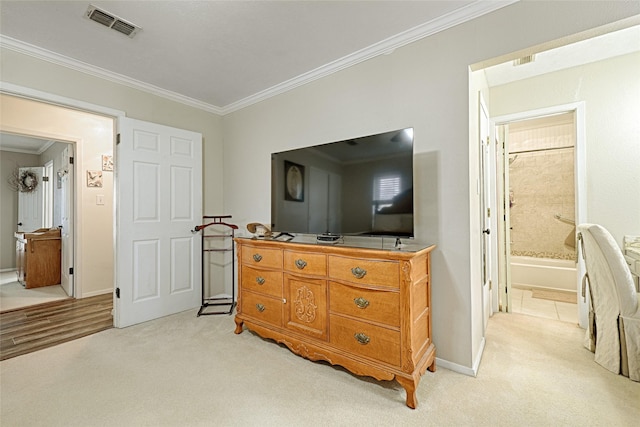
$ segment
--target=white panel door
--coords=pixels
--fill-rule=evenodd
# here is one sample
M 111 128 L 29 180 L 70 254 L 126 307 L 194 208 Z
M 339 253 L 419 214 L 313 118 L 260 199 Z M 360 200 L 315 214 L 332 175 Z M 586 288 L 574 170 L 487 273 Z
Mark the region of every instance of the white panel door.
M 17 231 L 22 232 L 30 232 L 44 227 L 44 187 L 42 184 L 42 179 L 44 175 L 44 167 L 24 167 L 19 169 L 19 177 L 22 178 L 26 172 L 31 172 L 36 176 L 37 184 L 31 191 L 20 190 L 18 193 L 18 218 Z M 32 182 L 29 177 L 29 184 Z
M 115 327 L 124 327 L 183 311 L 199 307 L 201 287 L 201 239 L 199 234 L 191 231 L 202 221 L 202 134 L 130 119 L 122 119 L 120 123 L 120 142 L 116 148 L 116 192 L 117 196 L 116 235 L 116 286 Z
M 74 232 L 73 228 L 74 222 L 74 194 L 73 190 L 74 182 L 74 165 L 70 160 L 73 156 L 73 152 L 74 146 L 69 144 L 61 154 L 61 166 L 59 172 L 61 176 L 60 181 L 61 185 L 60 190 L 60 206 L 62 258 L 61 273 L 61 285 L 69 297 L 74 295 L 73 283 L 74 284 L 72 271 L 74 264 Z

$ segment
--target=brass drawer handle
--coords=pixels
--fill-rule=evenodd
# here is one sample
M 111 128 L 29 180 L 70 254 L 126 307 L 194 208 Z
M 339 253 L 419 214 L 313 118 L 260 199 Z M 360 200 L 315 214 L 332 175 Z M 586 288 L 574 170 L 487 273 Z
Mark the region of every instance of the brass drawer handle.
M 262 304 L 258 303 L 257 305 L 256 303 L 256 308 L 259 312 L 263 312 L 265 310 L 265 306 Z
M 361 344 L 364 345 L 368 344 L 370 341 L 370 339 L 366 334 L 362 333 L 358 333 L 354 334 L 355 339 Z
M 263 277 L 259 276 L 257 278 L 256 276 L 256 281 L 259 285 L 263 285 L 265 283 L 265 279 Z
M 296 261 L 295 259 L 295 264 L 297 268 L 302 270 L 303 269 L 306 267 L 307 263 L 307 262 L 301 259 L 297 259 Z
M 366 275 L 367 271 L 359 267 L 356 267 L 351 269 L 352 274 L 358 279 L 361 279 Z
M 253 258 L 255 262 L 260 262 L 262 260 L 262 256 L 259 254 L 255 254 L 254 253 Z
M 370 303 L 369 302 L 368 300 L 362 297 L 359 297 L 354 299 L 354 304 L 355 302 L 356 306 L 362 309 L 364 309 L 368 307 Z

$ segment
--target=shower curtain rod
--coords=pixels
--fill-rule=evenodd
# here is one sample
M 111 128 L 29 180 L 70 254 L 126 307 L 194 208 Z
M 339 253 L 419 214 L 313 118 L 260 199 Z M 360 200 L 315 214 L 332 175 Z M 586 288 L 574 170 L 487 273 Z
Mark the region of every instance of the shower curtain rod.
M 572 145 L 570 146 L 556 147 L 527 150 L 515 151 L 509 151 L 508 155 L 515 154 L 526 153 L 530 153 L 544 151 L 551 151 L 570 148 L 576 148 L 574 147 L 576 146 Z

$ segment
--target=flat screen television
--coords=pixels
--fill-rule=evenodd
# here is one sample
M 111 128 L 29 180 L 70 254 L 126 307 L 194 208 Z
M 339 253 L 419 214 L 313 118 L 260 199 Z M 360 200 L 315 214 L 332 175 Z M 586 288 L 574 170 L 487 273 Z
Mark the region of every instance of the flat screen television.
M 300 234 L 311 234 L 327 236 L 375 236 L 403 238 L 414 237 L 413 168 L 413 127 L 378 134 L 280 152 L 272 153 L 271 225 L 273 233 Z

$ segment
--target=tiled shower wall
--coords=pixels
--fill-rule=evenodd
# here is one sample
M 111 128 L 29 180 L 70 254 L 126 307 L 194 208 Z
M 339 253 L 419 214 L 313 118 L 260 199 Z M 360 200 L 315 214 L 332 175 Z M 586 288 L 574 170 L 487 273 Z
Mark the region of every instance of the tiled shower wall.
M 509 132 L 509 166 L 511 238 L 511 254 L 517 256 L 526 256 L 559 259 L 575 259 L 575 225 L 556 218 L 556 214 L 569 221 L 574 221 L 575 211 L 574 166 L 574 123 L 553 118 L 551 123 L 516 127 Z

